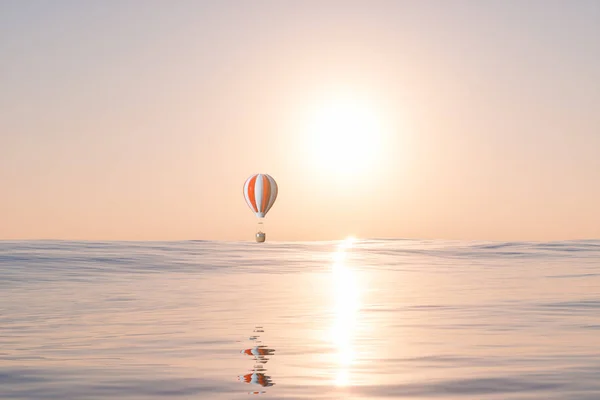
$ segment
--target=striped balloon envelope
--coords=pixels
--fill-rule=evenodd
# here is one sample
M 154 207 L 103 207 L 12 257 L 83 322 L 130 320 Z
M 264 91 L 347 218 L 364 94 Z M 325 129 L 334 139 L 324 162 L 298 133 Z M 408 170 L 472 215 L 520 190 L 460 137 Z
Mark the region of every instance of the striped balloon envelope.
M 278 187 L 276 182 L 269 174 L 254 174 L 247 179 L 244 185 L 243 192 L 246 201 L 248 205 L 258 218 L 264 218 L 273 205 L 277 197 L 278 191 Z

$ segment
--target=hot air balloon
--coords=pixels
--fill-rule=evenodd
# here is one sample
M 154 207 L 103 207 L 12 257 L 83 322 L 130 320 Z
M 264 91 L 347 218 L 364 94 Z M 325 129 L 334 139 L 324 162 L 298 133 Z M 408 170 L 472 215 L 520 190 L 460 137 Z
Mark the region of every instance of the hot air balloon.
M 244 184 L 243 193 L 246 201 L 251 210 L 253 211 L 259 220 L 256 235 L 256 242 L 264 242 L 266 238 L 266 234 L 262 230 L 264 218 L 273 205 L 277 197 L 278 191 L 278 186 L 274 179 L 269 174 L 254 174 L 247 179 Z

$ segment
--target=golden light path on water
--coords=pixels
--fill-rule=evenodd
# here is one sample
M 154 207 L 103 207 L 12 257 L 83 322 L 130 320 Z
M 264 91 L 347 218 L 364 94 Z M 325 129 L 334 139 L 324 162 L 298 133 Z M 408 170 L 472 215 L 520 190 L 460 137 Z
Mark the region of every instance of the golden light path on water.
M 351 381 L 350 377 L 351 367 L 354 361 L 354 353 L 353 344 L 357 323 L 358 312 L 360 305 L 360 289 L 354 272 L 345 262 L 346 249 L 351 248 L 355 239 L 353 237 L 349 237 L 339 245 L 338 249 L 334 254 L 334 260 L 332 266 L 333 290 L 333 309 L 335 318 L 331 330 L 331 340 L 337 350 L 337 371 L 334 383 L 338 386 L 347 386 Z

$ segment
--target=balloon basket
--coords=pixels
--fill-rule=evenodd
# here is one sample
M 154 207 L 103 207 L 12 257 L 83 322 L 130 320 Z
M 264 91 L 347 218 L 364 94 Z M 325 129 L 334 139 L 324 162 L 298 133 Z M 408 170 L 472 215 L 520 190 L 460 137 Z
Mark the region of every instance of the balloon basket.
M 256 236 L 256 242 L 261 243 L 265 242 L 266 236 L 267 235 L 263 232 L 257 232 L 255 236 Z

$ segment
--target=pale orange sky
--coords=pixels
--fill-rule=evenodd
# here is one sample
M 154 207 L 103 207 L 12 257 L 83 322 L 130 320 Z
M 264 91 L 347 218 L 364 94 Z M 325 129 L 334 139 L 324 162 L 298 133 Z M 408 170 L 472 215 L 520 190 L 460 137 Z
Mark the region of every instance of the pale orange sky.
M 242 198 L 242 184 L 252 173 L 268 173 L 279 182 L 279 197 L 266 218 L 268 240 L 312 240 L 366 237 L 526 240 L 600 238 L 600 4 L 596 1 L 296 1 L 176 1 L 79 2 L 59 0 L 51 3 L 38 1 L 5 1 L 0 4 L 0 189 L 0 239 L 96 239 L 161 240 L 188 239 L 253 240 L 257 220 Z M 315 126 L 315 117 L 350 102 L 356 111 L 340 122 Z M 354 114 L 373 117 L 363 125 Z M 343 144 L 332 152 L 336 140 Z

